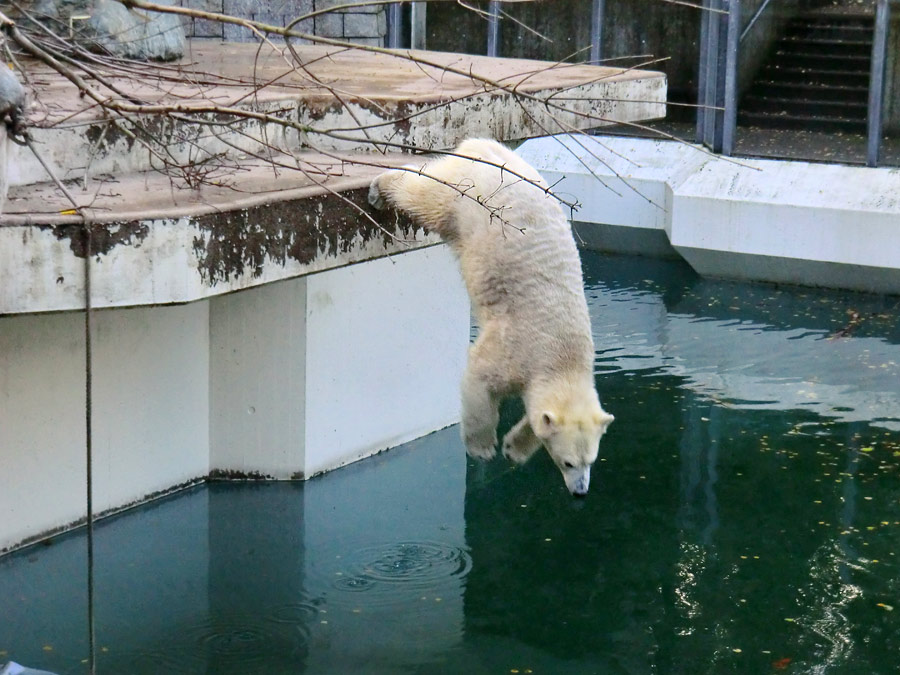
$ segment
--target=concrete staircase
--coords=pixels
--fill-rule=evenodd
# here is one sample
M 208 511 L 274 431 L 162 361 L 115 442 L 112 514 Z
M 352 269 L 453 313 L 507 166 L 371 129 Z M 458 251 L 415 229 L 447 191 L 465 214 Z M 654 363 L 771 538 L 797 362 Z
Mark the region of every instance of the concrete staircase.
M 820 11 L 805 14 L 792 20 L 750 89 L 741 102 L 738 121 L 739 125 L 775 129 L 791 129 L 830 132 L 866 133 L 868 86 L 874 26 L 872 15 Z

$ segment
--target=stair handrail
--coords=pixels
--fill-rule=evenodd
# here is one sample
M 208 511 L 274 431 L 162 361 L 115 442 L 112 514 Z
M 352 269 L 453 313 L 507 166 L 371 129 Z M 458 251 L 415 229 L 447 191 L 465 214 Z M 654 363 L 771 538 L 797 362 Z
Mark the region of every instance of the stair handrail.
M 764 1 L 753 15 L 740 35 L 739 41 L 743 42 L 750 32 L 753 27 L 765 11 L 772 0 L 764 0 Z

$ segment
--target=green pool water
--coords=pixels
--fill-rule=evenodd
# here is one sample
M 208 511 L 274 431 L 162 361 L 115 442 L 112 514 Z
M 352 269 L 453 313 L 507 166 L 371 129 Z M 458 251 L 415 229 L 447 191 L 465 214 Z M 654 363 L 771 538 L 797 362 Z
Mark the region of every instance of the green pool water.
M 900 664 L 900 299 L 701 280 L 677 262 L 583 254 L 597 349 L 597 383 L 605 407 L 617 416 L 603 443 L 587 499 L 574 500 L 544 453 L 519 469 L 500 459 L 482 465 L 467 459 L 454 427 L 305 483 L 210 484 L 100 522 L 96 532 L 96 627 L 99 673 L 493 673 L 895 673 Z M 60 673 L 85 673 L 87 635 L 84 537 L 76 532 L 0 559 L 0 664 L 9 659 Z M 500 425 L 510 427 L 519 410 L 507 405 Z

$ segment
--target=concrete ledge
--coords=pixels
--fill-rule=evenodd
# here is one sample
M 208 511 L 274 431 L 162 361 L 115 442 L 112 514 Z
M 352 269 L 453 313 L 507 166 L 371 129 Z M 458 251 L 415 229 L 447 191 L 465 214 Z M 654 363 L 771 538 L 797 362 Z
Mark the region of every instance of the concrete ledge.
M 803 284 L 884 293 L 900 293 L 900 172 L 893 169 L 873 169 L 847 166 L 761 160 L 730 162 L 719 158 L 709 161 L 676 188 L 671 219 L 670 242 L 700 274 Z
M 677 252 L 701 275 L 811 285 L 884 293 L 900 293 L 900 172 L 893 169 L 876 169 L 785 161 L 731 159 L 714 156 L 692 146 L 676 142 L 624 137 L 552 137 L 527 141 L 518 150 L 561 194 L 577 198 L 584 206 L 574 215 L 583 244 L 591 248 L 650 254 Z M 664 232 L 670 248 L 660 238 Z
M 258 166 L 243 177 L 243 188 L 252 191 L 255 181 L 270 183 L 267 193 L 248 196 L 226 187 L 207 186 L 197 191 L 172 192 L 165 177 L 154 174 L 127 178 L 106 188 L 110 191 L 102 209 L 92 210 L 92 296 L 93 307 L 104 308 L 192 302 L 234 291 L 431 245 L 440 241 L 397 214 L 373 212 L 367 202 L 368 183 L 382 168 L 401 163 L 399 155 L 381 159 L 378 166 L 355 165 L 343 169 L 340 160 L 308 155 L 305 160 L 326 174 L 317 185 L 302 174 L 293 173 L 274 180 L 270 167 Z M 84 305 L 83 289 L 84 229 L 77 216 L 60 215 L 67 205 L 50 184 L 11 190 L 9 208 L 0 231 L 0 315 L 81 309 Z M 34 223 L 38 207 L 47 214 Z

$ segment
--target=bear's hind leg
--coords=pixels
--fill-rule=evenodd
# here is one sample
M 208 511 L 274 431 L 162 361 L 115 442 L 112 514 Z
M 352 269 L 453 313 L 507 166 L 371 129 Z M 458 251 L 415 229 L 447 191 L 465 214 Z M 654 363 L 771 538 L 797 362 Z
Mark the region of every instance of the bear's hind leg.
M 521 420 L 507 432 L 503 439 L 502 450 L 504 456 L 512 461 L 520 464 L 525 462 L 541 447 L 542 441 L 535 435 L 526 415 Z
M 479 459 L 490 459 L 494 456 L 497 442 L 496 428 L 499 421 L 499 399 L 490 392 L 485 379 L 479 375 L 470 362 L 463 379 L 462 388 L 462 411 L 461 434 L 469 455 Z

